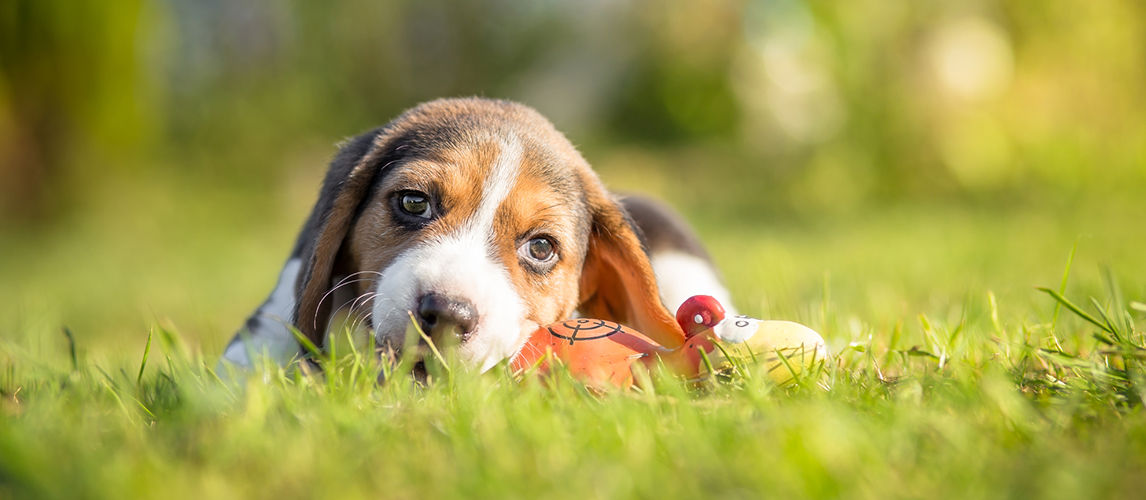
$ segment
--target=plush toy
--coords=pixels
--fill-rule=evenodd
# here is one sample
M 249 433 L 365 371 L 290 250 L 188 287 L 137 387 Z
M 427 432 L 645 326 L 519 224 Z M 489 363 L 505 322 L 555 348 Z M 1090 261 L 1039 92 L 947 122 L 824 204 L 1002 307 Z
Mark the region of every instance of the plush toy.
M 827 359 L 828 353 L 825 341 L 817 332 L 803 325 L 788 321 L 762 320 L 741 316 L 724 317 L 724 310 L 714 298 L 707 296 L 694 296 L 685 301 L 678 310 L 676 317 L 689 339 L 715 338 L 721 349 L 704 350 L 714 369 L 727 365 L 730 361 L 725 354 L 744 363 L 762 364 L 770 378 L 776 383 L 782 385 L 790 381 L 794 373 Z M 699 350 L 685 356 L 696 356 L 699 363 Z
M 634 368 L 650 370 L 660 362 L 678 374 L 694 377 L 706 372 L 710 364 L 716 370 L 730 363 L 724 353 L 747 362 L 762 361 L 772 379 L 779 384 L 788 383 L 793 373 L 827 357 L 824 341 L 816 332 L 799 324 L 782 321 L 764 321 L 741 316 L 725 317 L 724 309 L 715 298 L 697 295 L 684 302 L 678 310 L 676 318 L 686 336 L 685 345 L 675 350 L 664 348 L 641 333 L 613 322 L 583 318 L 568 320 L 537 329 L 511 363 L 513 370 L 524 370 L 536 365 L 543 371 L 548 369 L 549 355 L 563 363 L 574 376 L 593 383 L 606 383 L 626 389 L 635 382 Z M 788 363 L 787 367 L 777 352 L 783 354 Z
M 512 360 L 511 365 L 514 370 L 524 370 L 540 363 L 540 368 L 543 372 L 548 369 L 549 355 L 563 363 L 574 377 L 597 383 L 607 383 L 622 388 L 629 388 L 634 382 L 633 364 L 639 363 L 650 369 L 661 355 L 674 360 L 677 353 L 662 347 L 641 333 L 613 322 L 581 318 L 568 320 L 541 328 L 534 332 L 518 355 Z

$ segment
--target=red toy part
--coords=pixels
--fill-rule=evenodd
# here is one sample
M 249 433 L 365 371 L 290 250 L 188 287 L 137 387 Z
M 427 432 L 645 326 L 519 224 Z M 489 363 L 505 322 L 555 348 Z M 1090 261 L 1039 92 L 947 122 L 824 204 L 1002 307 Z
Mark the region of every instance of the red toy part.
M 726 312 L 722 305 L 713 297 L 705 295 L 697 295 L 689 298 L 681 304 L 676 313 L 676 320 L 685 332 L 687 338 L 713 328 L 725 318 Z

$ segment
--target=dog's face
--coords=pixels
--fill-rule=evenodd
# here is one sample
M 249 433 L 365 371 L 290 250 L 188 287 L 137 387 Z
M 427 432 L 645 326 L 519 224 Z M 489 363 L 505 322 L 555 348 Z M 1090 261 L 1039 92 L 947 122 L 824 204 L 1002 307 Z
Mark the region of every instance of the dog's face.
M 529 335 L 540 326 L 567 318 L 579 307 L 588 315 L 625 322 L 672 346 L 683 335 L 660 301 L 652 271 L 632 225 L 572 145 L 536 112 L 517 104 L 484 100 L 435 101 L 411 110 L 382 130 L 370 133 L 344 148 L 331 169 L 302 247 L 309 268 L 299 277 L 298 327 L 318 341 L 331 308 L 323 299 L 343 276 L 350 276 L 357 295 L 369 302 L 368 320 L 380 345 L 403 346 L 411 315 L 436 342 L 457 345 L 460 360 L 484 370 L 516 353 Z
M 423 327 L 437 342 L 459 341 L 460 358 L 485 368 L 515 353 L 531 331 L 571 313 L 578 304 L 578 282 L 589 230 L 588 212 L 577 188 L 576 166 L 535 138 L 511 133 L 462 138 L 449 131 L 431 140 L 436 146 L 400 159 L 377 185 L 347 239 L 352 268 L 380 272 L 364 293 L 373 293 L 371 322 L 380 344 L 402 345 L 412 311 Z

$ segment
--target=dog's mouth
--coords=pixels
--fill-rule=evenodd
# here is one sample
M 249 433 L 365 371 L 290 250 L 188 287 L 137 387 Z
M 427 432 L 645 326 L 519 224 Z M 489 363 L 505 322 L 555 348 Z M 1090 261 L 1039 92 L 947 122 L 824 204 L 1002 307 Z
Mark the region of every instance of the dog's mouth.
M 525 325 L 512 327 L 513 335 L 498 335 L 503 330 L 492 330 L 488 328 L 477 328 L 470 332 L 468 337 L 454 336 L 433 339 L 425 338 L 415 341 L 409 332 L 392 327 L 382 334 L 374 336 L 378 359 L 392 368 L 388 373 L 393 373 L 397 370 L 411 374 L 420 381 L 430 378 L 438 378 L 443 370 L 450 371 L 456 368 L 475 371 L 479 373 L 487 371 L 502 361 L 510 359 L 519 351 L 526 340 L 538 327 L 536 322 L 526 320 Z
M 387 364 L 390 368 L 379 375 L 379 382 L 384 382 L 388 372 L 394 376 L 404 371 L 400 368 L 404 365 L 408 366 L 409 374 L 417 383 L 428 384 L 432 379 L 437 378 L 440 368 L 436 370 L 428 365 L 440 366 L 435 353 L 423 342 L 411 347 L 412 352 L 407 352 L 389 345 L 380 346 L 376 348 L 376 362 Z M 449 350 L 441 353 L 448 354 Z
M 408 376 L 416 383 L 425 386 L 429 385 L 440 380 L 446 375 L 446 371 L 442 370 L 441 365 L 432 360 L 427 363 L 427 358 L 417 358 L 410 367 Z
M 411 371 L 411 375 L 417 383 L 426 384 L 429 380 L 429 375 L 426 369 L 425 362 L 420 360 L 415 363 L 414 364 Z

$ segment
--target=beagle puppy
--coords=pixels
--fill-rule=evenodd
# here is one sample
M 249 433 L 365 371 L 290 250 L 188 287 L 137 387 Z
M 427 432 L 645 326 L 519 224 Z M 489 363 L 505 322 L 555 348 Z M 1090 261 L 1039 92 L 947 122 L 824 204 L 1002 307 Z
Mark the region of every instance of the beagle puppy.
M 260 355 L 283 365 L 301 352 L 290 328 L 296 328 L 318 347 L 323 345 L 332 316 L 341 309 L 372 331 L 377 346 L 402 347 L 412 315 L 432 340 L 456 345 L 458 360 L 483 371 L 514 355 L 537 327 L 579 315 L 624 323 L 668 347 L 680 346 L 685 338 L 672 313 L 689 295 L 711 294 L 730 306 L 729 296 L 695 234 L 664 205 L 638 197 L 619 198 L 611 195 L 572 144 L 535 110 L 512 102 L 472 98 L 437 100 L 412 108 L 387 125 L 347 141 L 331 162 L 314 209 L 305 224 L 269 298 L 252 314 L 226 349 L 221 362 L 247 367 Z

